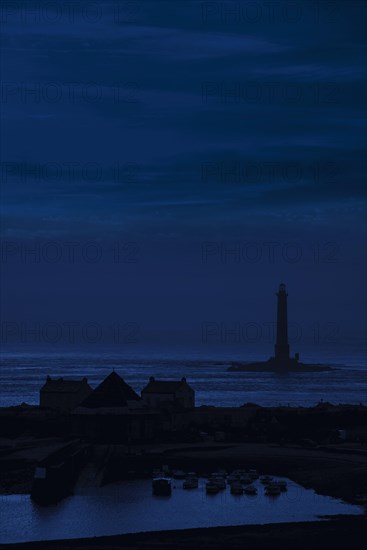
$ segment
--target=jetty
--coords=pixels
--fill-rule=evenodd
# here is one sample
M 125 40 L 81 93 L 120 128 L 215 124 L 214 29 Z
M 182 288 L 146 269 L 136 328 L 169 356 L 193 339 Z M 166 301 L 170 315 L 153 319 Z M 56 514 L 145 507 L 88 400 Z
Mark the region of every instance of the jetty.
M 88 460 L 90 452 L 91 446 L 87 444 L 81 444 L 76 441 L 71 441 L 59 450 L 55 451 L 50 454 L 37 464 L 34 474 L 31 491 L 31 498 L 39 504 L 48 504 L 55 503 L 72 494 L 76 480 L 82 468 Z

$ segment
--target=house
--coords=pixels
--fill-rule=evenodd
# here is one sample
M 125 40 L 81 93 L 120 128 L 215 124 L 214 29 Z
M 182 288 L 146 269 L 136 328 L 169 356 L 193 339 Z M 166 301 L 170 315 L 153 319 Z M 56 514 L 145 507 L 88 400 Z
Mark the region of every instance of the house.
M 83 378 L 82 380 L 68 380 L 61 378 L 53 379 L 48 375 L 46 381 L 40 391 L 40 407 L 48 408 L 65 412 L 69 412 L 79 405 L 81 402 L 91 394 L 92 390 L 88 383 L 87 378 Z
M 83 402 L 81 406 L 85 408 L 93 409 L 112 408 L 124 408 L 131 402 L 141 401 L 139 395 L 114 371 L 112 371 L 91 393 Z
M 144 409 L 140 396 L 113 370 L 72 413 L 73 434 L 91 441 L 107 443 L 126 443 L 151 439 L 156 432 L 160 422 L 160 415 L 157 411 Z
M 142 390 L 141 394 L 143 403 L 146 407 L 159 408 L 167 407 L 178 409 L 191 409 L 195 407 L 195 392 L 189 385 L 184 377 L 179 381 L 171 381 L 157 380 L 153 377 L 150 377 L 149 382 L 146 387 Z

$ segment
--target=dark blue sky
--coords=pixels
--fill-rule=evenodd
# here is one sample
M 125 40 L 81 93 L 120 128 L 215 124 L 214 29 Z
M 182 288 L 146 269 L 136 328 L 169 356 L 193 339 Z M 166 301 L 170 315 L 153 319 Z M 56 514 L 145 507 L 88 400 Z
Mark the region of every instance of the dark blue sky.
M 362 1 L 281 1 L 206 2 L 196 1 L 77 2 L 5 1 L 2 7 L 1 101 L 2 117 L 2 327 L 9 333 L 9 322 L 31 326 L 36 323 L 99 322 L 105 335 L 112 323 L 133 322 L 139 324 L 141 345 L 201 342 L 202 323 L 259 323 L 274 320 L 274 291 L 282 280 L 289 286 L 291 317 L 305 328 L 319 322 L 323 335 L 328 322 L 338 324 L 340 339 L 358 338 L 365 327 L 365 161 L 362 154 L 366 144 L 366 3 Z M 118 262 L 113 251 L 118 241 L 121 248 Z M 32 246 L 40 258 L 27 252 Z M 94 251 L 100 256 L 92 263 Z

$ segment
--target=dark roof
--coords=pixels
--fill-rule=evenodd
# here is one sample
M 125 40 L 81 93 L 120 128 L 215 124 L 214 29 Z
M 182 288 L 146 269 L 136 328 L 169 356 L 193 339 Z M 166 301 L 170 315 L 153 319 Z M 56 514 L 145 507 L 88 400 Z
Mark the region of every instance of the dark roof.
M 62 378 L 56 379 L 52 379 L 48 376 L 44 385 L 41 389 L 42 392 L 59 393 L 75 393 L 79 391 L 83 387 L 87 385 L 87 379 L 85 378 L 81 380 L 65 380 Z
M 141 400 L 137 393 L 114 371 L 104 379 L 81 404 L 80 406 L 90 408 L 115 407 L 124 407 L 127 405 L 127 401 L 134 400 Z
M 151 379 L 150 380 L 146 387 L 141 392 L 148 393 L 158 393 L 162 394 L 167 393 L 168 394 L 174 393 L 180 389 L 187 388 L 192 389 L 187 384 L 185 379 L 178 381 L 162 381 Z

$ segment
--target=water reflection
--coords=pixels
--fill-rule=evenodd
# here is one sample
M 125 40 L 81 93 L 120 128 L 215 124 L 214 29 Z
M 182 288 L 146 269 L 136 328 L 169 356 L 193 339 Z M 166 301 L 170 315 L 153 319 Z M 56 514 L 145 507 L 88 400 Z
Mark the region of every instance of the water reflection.
M 98 536 L 146 531 L 247 524 L 313 520 L 322 515 L 349 514 L 359 514 L 363 509 L 332 498 L 318 495 L 288 480 L 288 490 L 277 497 L 269 497 L 264 494 L 264 487 L 259 481 L 255 482 L 258 491 L 258 495 L 231 495 L 229 487 L 215 495 L 207 495 L 205 489 L 205 480 L 200 478 L 198 489 L 186 490 L 182 488 L 182 481 L 174 481 L 171 497 L 152 496 L 151 480 L 135 480 L 99 488 L 86 489 L 56 505 L 43 508 L 31 502 L 28 495 L 12 495 L 0 497 L 0 515 L 2 519 L 1 542 L 18 542 L 25 541 Z

